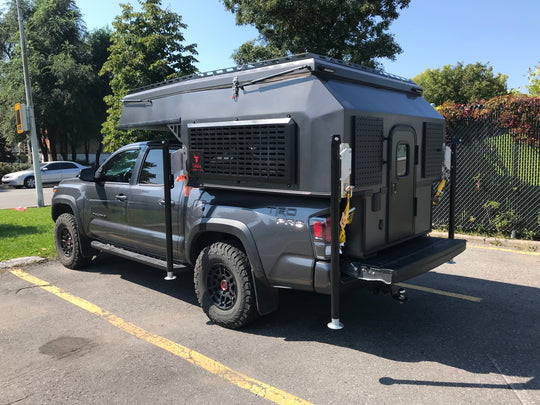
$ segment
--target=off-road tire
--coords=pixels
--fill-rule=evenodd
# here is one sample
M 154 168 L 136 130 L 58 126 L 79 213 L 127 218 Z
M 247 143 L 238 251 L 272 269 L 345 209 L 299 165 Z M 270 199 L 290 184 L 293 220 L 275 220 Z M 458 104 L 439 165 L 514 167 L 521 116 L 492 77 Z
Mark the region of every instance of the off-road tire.
M 194 271 L 194 284 L 197 297 L 202 309 L 213 323 L 231 329 L 236 329 L 247 325 L 259 316 L 256 308 L 255 293 L 252 285 L 250 264 L 246 255 L 243 251 L 226 243 L 219 242 L 208 246 L 202 250 L 197 259 Z
M 24 187 L 27 188 L 35 188 L 35 180 L 34 176 L 29 176 L 24 179 Z
M 85 266 L 89 264 L 92 258 L 83 256 L 81 252 L 81 242 L 79 236 L 76 219 L 71 213 L 64 213 L 58 217 L 55 223 L 54 236 L 55 246 L 59 261 L 66 267 L 72 269 L 77 269 Z

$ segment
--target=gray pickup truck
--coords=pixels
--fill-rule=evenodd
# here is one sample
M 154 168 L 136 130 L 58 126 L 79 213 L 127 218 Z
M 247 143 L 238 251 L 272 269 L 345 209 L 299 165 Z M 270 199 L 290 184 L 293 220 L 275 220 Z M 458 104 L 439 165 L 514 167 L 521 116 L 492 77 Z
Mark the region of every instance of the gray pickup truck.
M 178 141 L 164 147 L 162 142 L 141 142 L 119 148 L 96 172 L 85 168 L 76 179 L 61 181 L 51 202 L 58 259 L 68 268 L 86 267 L 101 250 L 171 272 L 194 268 L 194 284 L 201 307 L 214 323 L 235 329 L 277 309 L 279 287 L 330 294 L 332 290 L 330 201 L 331 197 L 331 137 L 338 133 L 343 142 L 340 180 L 347 185 L 339 210 L 350 217 L 340 225 L 343 236 L 339 250 L 340 286 L 364 286 L 391 292 L 396 284 L 428 271 L 455 257 L 465 249 L 465 241 L 429 237 L 434 189 L 441 176 L 444 138 L 444 120 L 421 96 L 422 91 L 411 81 L 366 68 L 309 53 L 280 60 L 227 69 L 176 79 L 132 91 L 124 98 L 120 127 L 124 129 L 147 129 L 172 132 Z M 169 156 L 181 156 L 169 171 Z

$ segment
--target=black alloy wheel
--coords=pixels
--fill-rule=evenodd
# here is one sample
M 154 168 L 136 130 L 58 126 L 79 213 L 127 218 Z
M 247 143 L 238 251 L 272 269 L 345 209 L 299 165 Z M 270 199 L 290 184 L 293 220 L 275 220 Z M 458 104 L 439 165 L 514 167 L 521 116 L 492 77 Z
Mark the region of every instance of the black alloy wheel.
M 217 307 L 223 310 L 227 310 L 232 308 L 236 302 L 237 298 L 237 283 L 231 271 L 221 264 L 215 264 L 209 271 L 207 275 L 207 287 L 210 298 Z

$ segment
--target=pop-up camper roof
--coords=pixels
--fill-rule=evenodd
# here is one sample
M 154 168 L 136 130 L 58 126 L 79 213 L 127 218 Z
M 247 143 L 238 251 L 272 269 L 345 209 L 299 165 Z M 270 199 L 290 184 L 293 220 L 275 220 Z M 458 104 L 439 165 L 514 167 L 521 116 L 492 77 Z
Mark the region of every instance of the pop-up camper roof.
M 314 76 L 322 80 L 339 79 L 375 88 L 391 90 L 418 96 L 422 94 L 422 89 L 410 80 L 375 69 L 313 54 L 302 54 L 283 58 L 191 75 L 150 85 L 142 88 L 131 90 L 123 100 L 123 109 L 119 128 L 124 129 L 144 128 L 167 130 L 167 125 L 178 124 L 180 120 L 191 119 L 201 114 L 193 113 L 191 97 L 182 97 L 196 92 L 203 93 L 215 98 L 217 90 L 229 90 L 227 99 L 221 101 L 233 101 L 240 102 L 244 94 L 251 94 L 262 86 L 291 79 Z M 281 86 L 283 91 L 279 98 L 279 104 L 290 97 L 286 87 Z M 206 119 L 212 118 L 212 111 L 205 109 L 204 114 Z M 263 114 L 261 105 L 257 115 Z M 218 108 L 225 107 L 221 104 Z M 224 119 L 228 118 L 219 114 Z
M 329 149 L 331 134 L 340 134 L 343 141 L 355 146 L 354 167 L 357 190 L 364 188 L 382 187 L 385 182 L 383 175 L 385 156 L 384 142 L 395 125 L 409 125 L 418 135 L 418 147 L 422 144 L 422 135 L 425 123 L 438 124 L 435 139 L 439 150 L 442 143 L 443 119 L 422 97 L 422 90 L 412 81 L 369 68 L 312 54 L 304 54 L 270 61 L 194 75 L 167 81 L 131 91 L 123 100 L 120 129 L 136 129 L 171 130 L 188 150 L 198 152 L 205 163 L 201 171 L 193 170 L 190 174 L 191 184 L 255 188 L 265 188 L 270 190 L 323 195 L 329 194 L 330 158 Z

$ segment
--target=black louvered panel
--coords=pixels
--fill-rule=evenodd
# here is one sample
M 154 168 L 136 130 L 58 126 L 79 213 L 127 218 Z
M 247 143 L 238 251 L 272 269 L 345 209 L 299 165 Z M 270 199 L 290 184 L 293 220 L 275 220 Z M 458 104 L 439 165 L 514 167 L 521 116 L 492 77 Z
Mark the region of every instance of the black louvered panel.
M 356 117 L 355 126 L 354 153 L 354 182 L 356 187 L 370 186 L 382 183 L 383 137 L 383 119 L 374 117 Z
M 426 123 L 424 122 L 422 167 L 422 177 L 426 178 L 433 177 L 439 177 L 441 174 L 441 170 L 443 158 L 444 128 L 442 124 L 434 123 Z
M 293 183 L 295 171 L 295 137 L 294 124 L 277 124 L 212 126 L 205 126 L 189 127 L 190 145 L 191 151 L 195 151 L 202 166 L 194 174 L 201 179 L 217 179 L 223 181 L 248 181 L 280 183 Z

